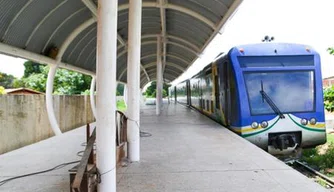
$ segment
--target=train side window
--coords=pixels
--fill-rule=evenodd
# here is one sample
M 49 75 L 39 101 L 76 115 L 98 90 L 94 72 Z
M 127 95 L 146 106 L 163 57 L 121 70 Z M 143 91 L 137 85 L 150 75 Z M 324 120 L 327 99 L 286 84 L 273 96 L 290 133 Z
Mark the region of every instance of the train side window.
M 219 89 L 218 75 L 216 75 L 214 76 L 215 80 L 214 78 L 215 93 L 215 102 L 216 106 L 215 106 L 218 110 L 220 107 L 220 101 L 219 94 L 220 96 Z

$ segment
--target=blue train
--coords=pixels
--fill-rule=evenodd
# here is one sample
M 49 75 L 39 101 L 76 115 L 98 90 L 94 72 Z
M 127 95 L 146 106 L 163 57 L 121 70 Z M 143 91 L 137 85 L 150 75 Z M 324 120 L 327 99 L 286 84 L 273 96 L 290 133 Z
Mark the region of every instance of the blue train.
M 171 99 L 194 108 L 225 126 L 242 137 L 273 154 L 289 153 L 298 149 L 317 146 L 326 142 L 326 133 L 324 112 L 320 55 L 313 49 L 307 45 L 280 43 L 262 43 L 237 46 L 232 48 L 227 54 L 218 56 L 216 60 L 208 65 L 197 74 L 175 86 L 170 88 Z

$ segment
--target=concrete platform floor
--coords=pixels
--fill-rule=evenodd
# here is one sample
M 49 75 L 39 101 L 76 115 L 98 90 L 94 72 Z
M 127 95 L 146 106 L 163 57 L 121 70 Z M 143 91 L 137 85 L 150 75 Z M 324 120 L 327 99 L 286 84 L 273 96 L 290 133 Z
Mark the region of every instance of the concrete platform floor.
M 60 164 L 75 161 L 81 159 L 76 154 L 80 151 L 84 150 L 84 146 L 86 129 L 83 127 L 65 133 L 59 136 L 50 138 L 39 142 L 16 150 L 11 152 L 0 155 L 0 181 L 11 177 L 44 170 L 52 168 Z M 70 192 L 69 175 L 68 170 L 76 164 L 72 164 L 58 170 L 53 171 L 33 176 L 26 177 L 11 181 L 1 186 L 0 187 L 1 192 Z
M 141 115 L 142 130 L 151 133 L 153 137 L 141 138 L 141 159 L 140 163 L 133 163 L 125 168 L 120 168 L 118 176 L 120 179 L 117 186 L 119 191 L 126 192 L 138 192 L 149 191 L 170 192 L 183 191 L 210 192 L 223 191 L 230 192 L 255 191 L 259 192 L 308 191 L 328 191 L 301 174 L 247 141 L 243 139 L 204 116 L 193 110 L 191 110 L 180 105 L 171 104 L 165 106 L 162 116 L 156 117 L 154 108 L 147 106 Z
M 152 137 L 141 137 L 141 161 L 121 168 L 117 169 L 117 191 L 124 192 L 154 192 L 199 191 L 203 192 L 220 191 L 255 191 L 259 192 L 264 191 L 328 191 L 265 152 L 193 110 L 188 109 L 180 105 L 171 104 L 165 106 L 162 116 L 155 117 L 155 106 L 144 106 L 141 116 L 141 130 L 152 134 Z M 14 151 L 0 156 L 0 180 L 19 175 L 51 168 L 62 163 L 78 160 L 76 153 L 85 148 L 81 145 L 85 140 L 85 129 L 81 128 Z M 52 172 L 11 181 L 0 187 L 1 192 L 10 192 L 14 191 L 23 192 L 58 192 L 69 191 L 69 178 L 68 171 L 72 165 Z

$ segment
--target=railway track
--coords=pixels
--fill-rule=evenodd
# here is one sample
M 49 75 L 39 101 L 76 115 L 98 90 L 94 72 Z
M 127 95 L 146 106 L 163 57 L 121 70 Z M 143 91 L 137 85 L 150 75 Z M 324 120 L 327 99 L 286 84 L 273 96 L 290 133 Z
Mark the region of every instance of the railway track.
M 334 188 L 334 180 L 333 180 L 325 175 L 315 170 L 311 167 L 306 164 L 301 162 L 297 160 L 295 160 L 293 164 L 293 167 L 300 172 L 308 177 L 313 179 L 314 180 L 318 182 L 320 178 L 325 185 L 326 188 L 330 189 Z

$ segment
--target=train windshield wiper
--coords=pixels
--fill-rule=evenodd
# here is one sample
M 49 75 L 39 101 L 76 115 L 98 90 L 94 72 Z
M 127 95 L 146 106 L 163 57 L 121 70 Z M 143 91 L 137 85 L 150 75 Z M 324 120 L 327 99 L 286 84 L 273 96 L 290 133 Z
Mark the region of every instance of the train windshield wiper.
M 281 119 L 284 119 L 285 117 L 283 113 L 281 112 L 277 106 L 264 90 L 263 87 L 263 83 L 261 79 L 261 87 L 260 94 L 262 95 L 262 99 L 265 100 L 274 111 L 277 115 L 278 114 Z

